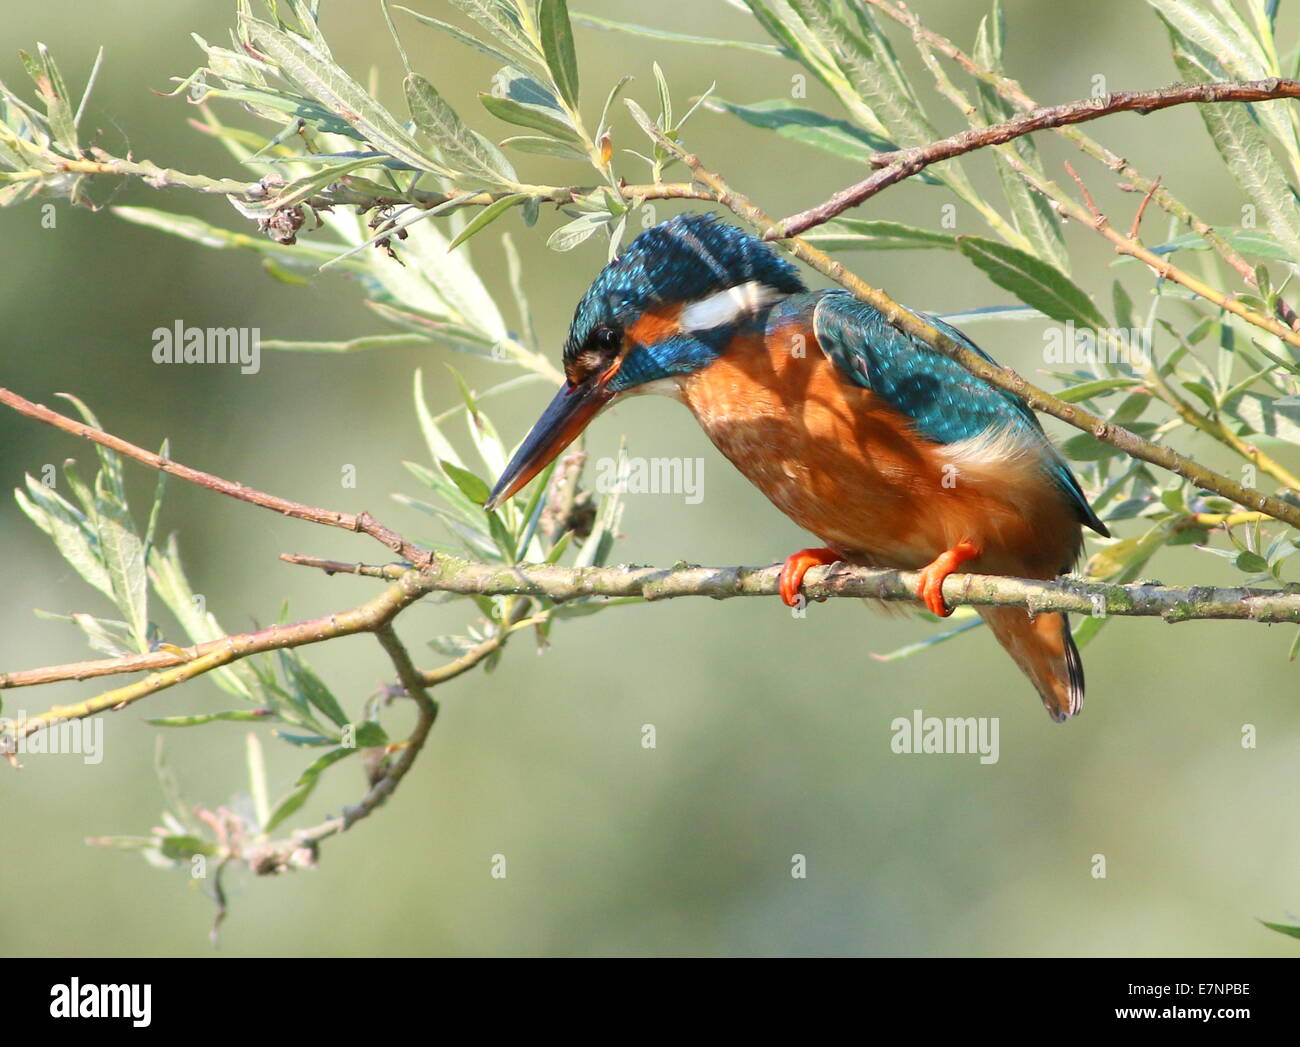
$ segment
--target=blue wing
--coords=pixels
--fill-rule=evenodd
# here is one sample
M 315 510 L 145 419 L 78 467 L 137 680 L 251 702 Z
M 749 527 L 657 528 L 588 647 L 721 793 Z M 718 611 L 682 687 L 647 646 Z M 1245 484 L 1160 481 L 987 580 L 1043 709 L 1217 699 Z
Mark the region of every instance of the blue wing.
M 843 291 L 829 291 L 818 295 L 813 313 L 814 330 L 822 349 L 849 380 L 871 390 L 912 421 L 919 434 L 937 443 L 946 444 L 972 438 L 993 427 L 1013 429 L 1042 442 L 1051 476 L 1074 507 L 1081 521 L 1102 535 L 1109 533 L 1091 508 L 1075 476 L 1048 440 L 1033 412 L 1018 398 L 976 377 L 956 362 L 891 326 L 880 312 Z M 984 359 L 997 364 L 963 333 L 944 321 L 919 311 L 915 314 Z

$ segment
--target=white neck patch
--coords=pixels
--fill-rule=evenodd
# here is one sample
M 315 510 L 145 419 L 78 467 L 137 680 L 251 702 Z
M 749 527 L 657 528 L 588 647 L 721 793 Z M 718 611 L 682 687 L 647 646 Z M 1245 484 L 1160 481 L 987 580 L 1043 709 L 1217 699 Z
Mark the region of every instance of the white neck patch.
M 750 281 L 690 303 L 683 308 L 679 321 L 682 330 L 687 332 L 713 329 L 733 322 L 783 297 L 783 293 L 759 281 Z

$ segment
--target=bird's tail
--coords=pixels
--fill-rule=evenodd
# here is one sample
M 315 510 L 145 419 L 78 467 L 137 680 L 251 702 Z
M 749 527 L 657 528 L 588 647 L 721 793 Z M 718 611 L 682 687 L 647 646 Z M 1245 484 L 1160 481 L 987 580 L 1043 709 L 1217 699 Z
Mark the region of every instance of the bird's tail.
M 1012 607 L 979 607 L 979 612 L 998 640 L 1037 689 L 1050 716 L 1059 723 L 1080 712 L 1084 696 L 1084 673 L 1081 659 L 1070 633 L 1067 617 L 1060 613 L 1042 613 L 1032 619 L 1023 609 Z

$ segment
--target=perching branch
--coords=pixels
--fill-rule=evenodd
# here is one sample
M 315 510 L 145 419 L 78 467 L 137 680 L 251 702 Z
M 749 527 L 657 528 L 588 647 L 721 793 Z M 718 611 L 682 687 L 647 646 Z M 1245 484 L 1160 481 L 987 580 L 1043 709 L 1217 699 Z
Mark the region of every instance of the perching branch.
M 4 755 L 12 755 L 15 740 L 53 723 L 119 708 L 249 655 L 310 644 L 362 632 L 381 632 L 408 605 L 433 592 L 540 597 L 558 603 L 592 597 L 639 597 L 650 600 L 689 596 L 774 596 L 779 568 L 571 568 L 535 565 L 502 566 L 469 562 L 423 550 L 381 527 L 389 548 L 411 551 L 410 565 L 371 566 L 285 554 L 285 561 L 328 571 L 375 577 L 392 583 L 380 595 L 354 609 L 311 620 L 225 637 L 185 649 L 170 646 L 155 652 L 0 674 L 0 689 L 125 673 L 149 672 L 145 679 L 69 706 L 58 706 L 9 727 Z M 1183 588 L 1050 582 L 975 575 L 954 575 L 943 587 L 948 604 L 1021 606 L 1034 613 L 1048 611 L 1129 616 L 1159 616 L 1171 621 L 1216 618 L 1271 622 L 1300 621 L 1300 593 L 1240 588 Z M 147 452 L 115 436 L 67 418 L 1 389 L 0 400 L 24 414 L 125 454 L 150 467 L 248 503 L 327 526 L 344 526 L 340 520 L 369 520 L 368 514 L 349 515 L 305 506 L 259 492 Z M 918 578 L 912 572 L 843 567 L 810 571 L 805 588 L 808 598 L 869 597 L 887 601 L 915 601 Z M 531 618 L 513 617 L 506 631 L 445 668 L 420 675 L 426 685 L 452 678 L 501 647 L 511 631 L 546 619 L 545 612 Z M 1191 517 L 1189 526 L 1206 527 L 1229 523 L 1234 517 Z M 345 526 L 350 530 L 375 533 L 361 526 Z M 1235 522 L 1246 522 L 1250 514 L 1239 514 Z
M 776 597 L 780 565 L 761 567 L 640 567 L 572 568 L 548 565 L 490 565 L 439 555 L 429 567 L 413 571 L 397 564 L 377 568 L 285 553 L 283 561 L 336 573 L 374 574 L 410 578 L 410 584 L 428 591 L 484 596 L 527 595 L 562 603 L 578 599 L 639 597 L 651 601 L 688 597 Z M 1116 585 L 1073 580 L 1048 581 L 956 573 L 946 580 L 942 592 L 949 606 L 1018 606 L 1035 613 L 1058 611 L 1073 614 L 1160 617 L 1169 622 L 1209 619 L 1247 620 L 1271 623 L 1300 621 L 1300 585 L 1280 590 L 1204 587 L 1171 587 L 1155 583 Z M 831 567 L 814 567 L 806 574 L 803 591 L 809 601 L 833 597 L 868 598 L 891 602 L 917 602 L 918 572 L 866 568 L 842 564 Z

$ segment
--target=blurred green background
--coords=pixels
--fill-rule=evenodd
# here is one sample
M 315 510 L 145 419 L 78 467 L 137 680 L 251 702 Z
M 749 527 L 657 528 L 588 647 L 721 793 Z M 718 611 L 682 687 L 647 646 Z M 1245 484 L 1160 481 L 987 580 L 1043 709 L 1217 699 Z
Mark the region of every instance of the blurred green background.
M 442 690 L 443 712 L 422 760 L 384 811 L 324 847 L 319 869 L 262 880 L 236 875 L 220 955 L 462 954 L 1294 955 L 1297 943 L 1258 926 L 1300 909 L 1296 667 L 1285 660 L 1291 629 L 1118 620 L 1086 652 L 1090 695 L 1082 718 L 1054 726 L 1026 682 L 983 630 L 915 658 L 881 665 L 867 656 L 925 636 L 931 625 L 834 600 L 795 622 L 775 598 L 626 608 L 558 625 L 544 657 L 521 635 L 493 674 L 473 673 Z M 390 502 L 392 491 L 423 495 L 400 462 L 426 458 L 409 399 L 412 370 L 422 365 L 434 407 L 458 402 L 444 360 L 484 387 L 503 372 L 432 346 L 345 357 L 265 353 L 259 375 L 152 364 L 150 331 L 169 324 L 260 326 L 263 338 L 340 339 L 382 330 L 353 284 L 336 275 L 299 288 L 268 279 L 253 254 L 210 251 L 62 203 L 51 231 L 34 205 L 0 211 L 3 384 L 43 403 L 62 390 L 87 399 L 108 429 L 149 448 L 169 437 L 179 461 L 308 503 L 371 512 L 416 538 L 433 535 L 425 519 Z M 203 681 L 108 719 L 104 762 L 30 756 L 21 774 L 0 767 L 0 954 L 207 955 L 212 905 L 183 873 L 153 871 L 135 856 L 85 847 L 84 836 L 147 832 L 162 804 L 151 762 L 157 733 L 142 717 L 227 707 L 229 699 Z M 224 150 L 187 127 L 187 103 L 154 94 L 201 61 L 189 33 L 224 39 L 234 5 L 214 0 L 122 0 L 106 3 L 6 4 L 0 78 L 23 81 L 16 51 L 45 41 L 77 91 L 100 43 L 107 59 L 85 124 L 107 148 L 192 172 L 242 177 Z M 624 432 L 634 455 L 704 457 L 706 497 L 629 496 L 618 558 L 631 562 L 767 563 L 809 542 L 720 458 L 679 405 L 648 398 L 624 405 L 592 429 L 592 455 L 612 454 Z M 192 581 L 228 629 L 273 620 L 285 598 L 295 619 L 351 606 L 374 590 L 366 580 L 326 577 L 276 561 L 282 550 L 374 561 L 374 545 L 172 483 L 163 526 L 178 531 Z M 1040 101 L 1087 96 L 1098 74 L 1115 90 L 1176 80 L 1163 29 L 1145 4 L 1096 0 L 1083 19 L 1051 2 L 1008 4 L 1007 68 Z M 0 671 L 89 657 L 74 628 L 34 618 L 31 609 L 109 611 L 7 497 L 0 502 Z M 681 98 L 709 87 L 740 103 L 788 94 L 793 65 L 749 55 L 638 40 L 577 28 L 588 107 L 620 73 L 636 75 L 630 94 L 651 107 L 655 58 Z M 696 115 L 686 141 L 771 213 L 796 211 L 861 176 L 860 170 L 711 113 Z M 1090 130 L 1147 174 L 1158 174 L 1211 222 L 1237 222 L 1240 200 L 1190 107 L 1146 118 L 1120 116 Z M 921 309 L 947 312 L 1010 301 L 951 253 L 849 255 L 859 274 Z M 527 231 L 514 213 L 502 221 L 520 244 L 539 327 L 557 352 L 575 302 L 605 258 L 596 239 L 563 256 L 544 248 L 556 214 Z M 189 800 L 215 807 L 245 791 L 243 724 L 166 733 L 169 759 Z M 1000 716 L 1001 760 L 891 754 L 889 722 L 919 707 L 929 715 Z M 340 61 L 360 79 L 377 66 L 383 98 L 400 109 L 400 68 L 376 3 L 325 3 L 323 25 Z M 496 66 L 406 19 L 401 26 L 414 62 L 485 134 L 506 135 L 474 102 Z M 727 4 L 594 2 L 591 12 L 703 34 L 762 39 L 756 27 Z M 91 468 L 88 445 L 0 411 L 3 486 L 72 455 Z M 352 709 L 391 671 L 374 640 L 354 637 L 306 653 Z M 97 200 L 171 208 L 244 229 L 229 204 L 129 184 L 94 188 Z M 971 334 L 1001 361 L 1032 375 L 1042 367 L 1036 325 L 983 324 Z M 910 183 L 873 200 L 861 215 L 935 226 L 946 194 Z M 461 630 L 469 605 L 413 607 L 397 625 L 423 664 L 436 664 L 427 636 Z M 1078 280 L 1101 301 L 1108 300 L 1112 258 L 1101 239 L 1067 226 Z M 1185 548 L 1161 555 L 1150 571 L 1169 584 L 1235 580 L 1216 558 Z M 1071 158 L 1124 225 L 1136 201 L 1050 136 L 1039 140 L 1050 172 Z M 329 774 L 297 824 L 310 824 L 361 794 L 360 768 L 347 763 Z M 535 385 L 497 401 L 492 413 L 508 443 L 520 438 L 550 393 Z M 929 0 L 915 5 L 928 24 L 968 45 L 983 5 Z M 4 693 L 6 715 L 98 693 L 90 683 Z M 474 243 L 475 257 L 498 301 L 509 299 L 496 228 Z M 310 757 L 266 736 L 274 795 L 282 792 Z M 948 133 L 959 120 L 919 71 L 915 80 L 932 118 Z M 518 157 L 527 178 L 563 183 L 572 176 L 559 161 Z M 967 163 L 980 185 L 995 185 L 986 155 Z M 139 505 L 154 477 L 128 466 Z M 445 0 L 416 0 L 411 7 L 456 18 Z M 959 231 L 986 233 L 972 213 L 959 207 Z M 790 877 L 794 853 L 807 855 L 807 879 Z M 1284 7 L 1282 39 L 1295 39 L 1297 17 Z M 1258 727 L 1258 749 L 1241 748 L 1245 723 Z M 488 874 L 495 853 L 508 859 L 505 881 Z M 626 118 L 617 146 L 642 147 Z M 1108 878 L 1091 877 L 1092 855 L 1106 855 Z M 345 464 L 358 469 L 357 490 L 340 488 Z M 640 748 L 645 723 L 657 727 L 657 749 Z M 227 105 L 223 119 L 258 126 Z

